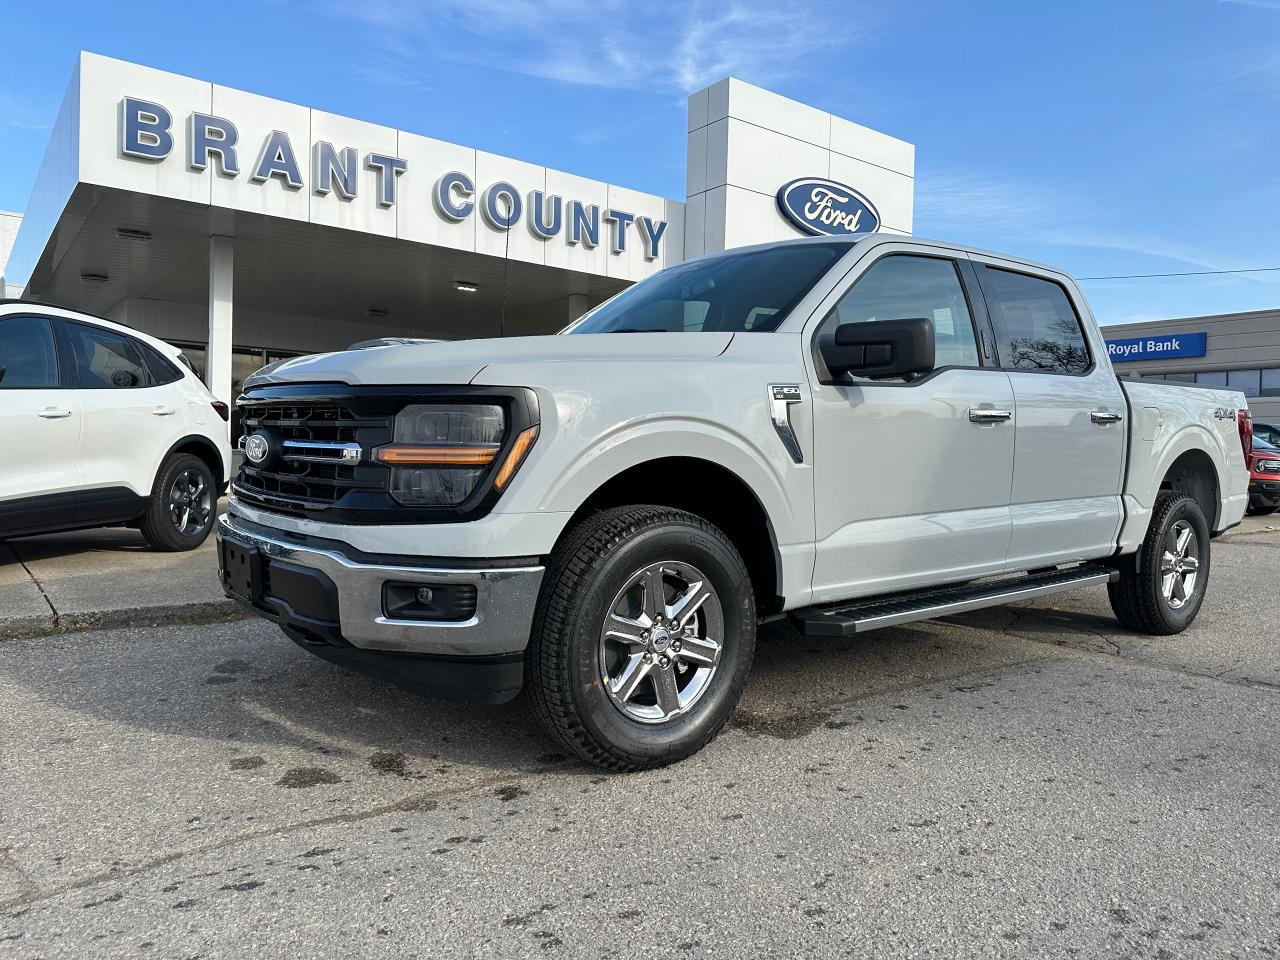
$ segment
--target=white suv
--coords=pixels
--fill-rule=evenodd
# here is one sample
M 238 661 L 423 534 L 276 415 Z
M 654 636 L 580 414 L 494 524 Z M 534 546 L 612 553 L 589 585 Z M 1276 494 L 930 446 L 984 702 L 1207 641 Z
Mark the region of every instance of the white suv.
M 0 474 L 0 539 L 64 530 L 124 524 L 138 527 L 152 547 L 163 550 L 190 550 L 200 545 L 211 531 L 217 502 L 230 477 L 228 406 L 215 400 L 175 347 L 112 322 L 64 309 L 24 301 L 0 301 L 0 435 L 6 439 Z

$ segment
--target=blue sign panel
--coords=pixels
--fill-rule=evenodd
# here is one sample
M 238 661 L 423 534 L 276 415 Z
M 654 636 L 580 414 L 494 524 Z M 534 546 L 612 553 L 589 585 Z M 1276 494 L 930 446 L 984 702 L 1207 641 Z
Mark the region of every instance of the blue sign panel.
M 1107 340 L 1108 352 L 1113 362 L 1127 362 L 1186 357 L 1202 357 L 1206 355 L 1207 334 L 1203 332 L 1182 334 L 1168 334 L 1156 336 Z
M 777 192 L 778 207 L 784 216 L 804 232 L 815 235 L 823 234 L 840 236 L 851 233 L 868 233 L 876 231 L 880 224 L 878 213 L 869 200 L 852 188 L 840 183 L 820 178 L 801 178 L 787 183 Z

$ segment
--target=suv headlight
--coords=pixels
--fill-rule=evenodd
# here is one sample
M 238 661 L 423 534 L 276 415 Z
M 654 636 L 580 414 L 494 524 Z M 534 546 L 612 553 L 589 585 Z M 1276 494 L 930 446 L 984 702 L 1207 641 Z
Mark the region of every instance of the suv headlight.
M 505 412 L 501 405 L 484 403 L 432 404 L 407 405 L 396 416 L 392 443 L 374 450 L 375 459 L 390 467 L 390 493 L 397 502 L 410 507 L 455 507 L 469 499 L 488 472 L 494 471 L 493 486 L 500 491 L 507 485 L 537 437 L 537 425 L 525 429 L 507 445 Z

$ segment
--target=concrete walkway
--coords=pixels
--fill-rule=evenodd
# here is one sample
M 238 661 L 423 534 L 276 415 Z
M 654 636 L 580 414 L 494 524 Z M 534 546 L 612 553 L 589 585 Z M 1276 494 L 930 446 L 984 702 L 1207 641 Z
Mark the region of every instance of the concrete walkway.
M 76 630 L 94 626 L 134 626 L 240 617 L 241 609 L 225 598 L 219 585 L 214 541 L 212 537 L 194 552 L 174 553 L 151 551 L 139 531 L 126 528 L 106 528 L 25 538 L 0 543 L 0 639 Z
M 219 585 L 213 537 L 193 553 L 167 553 L 151 551 L 138 531 L 124 528 L 111 528 L 50 535 L 0 542 L 0 640 L 107 626 L 134 626 L 235 619 L 246 615 L 243 609 L 225 598 Z M 1245 523 L 1226 535 L 1232 538 L 1280 530 L 1280 514 L 1269 517 L 1246 518 Z

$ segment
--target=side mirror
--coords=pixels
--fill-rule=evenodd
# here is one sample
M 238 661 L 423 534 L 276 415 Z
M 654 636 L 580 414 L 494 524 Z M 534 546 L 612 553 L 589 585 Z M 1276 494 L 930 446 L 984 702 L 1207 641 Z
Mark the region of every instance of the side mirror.
M 935 363 L 934 327 L 932 320 L 924 318 L 848 323 L 840 325 L 820 338 L 819 348 L 822 358 L 833 378 L 848 373 L 867 378 L 886 378 L 933 371 Z

